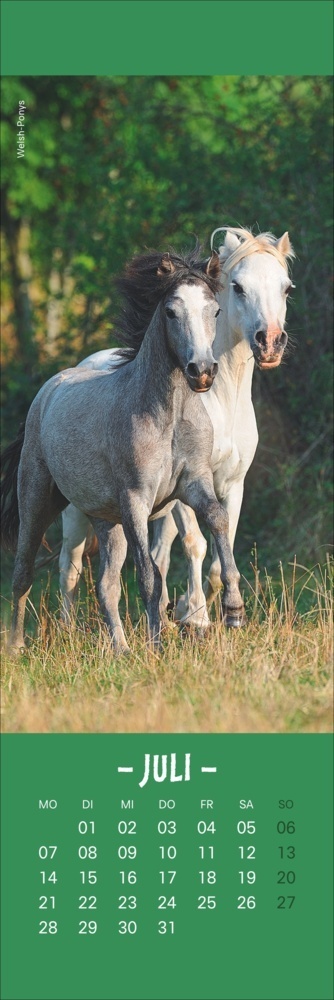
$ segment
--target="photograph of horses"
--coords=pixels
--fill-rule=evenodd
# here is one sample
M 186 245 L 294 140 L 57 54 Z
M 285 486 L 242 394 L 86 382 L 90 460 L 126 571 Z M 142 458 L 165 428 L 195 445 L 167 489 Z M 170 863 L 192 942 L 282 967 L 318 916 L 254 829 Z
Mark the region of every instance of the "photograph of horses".
M 331 356 L 330 327 L 331 81 L 326 77 L 226 77 L 9 77 L 3 79 L 3 440 L 1 497 L 3 561 L 3 729 L 8 732 L 323 732 L 331 730 Z M 13 150 L 12 122 L 24 106 L 24 153 Z

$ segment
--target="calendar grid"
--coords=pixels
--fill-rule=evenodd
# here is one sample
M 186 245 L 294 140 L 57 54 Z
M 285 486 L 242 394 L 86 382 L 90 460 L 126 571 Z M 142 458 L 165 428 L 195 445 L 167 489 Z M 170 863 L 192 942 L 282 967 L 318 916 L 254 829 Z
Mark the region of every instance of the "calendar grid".
M 330 997 L 330 905 L 328 860 L 331 834 L 328 797 L 330 737 L 282 737 L 148 736 L 141 736 L 7 737 L 3 741 L 4 893 L 5 920 L 3 928 L 4 996 L 10 1000 L 80 998 L 108 1000 L 145 997 L 216 998 L 263 997 L 324 998 Z M 322 850 L 318 845 L 322 827 Z

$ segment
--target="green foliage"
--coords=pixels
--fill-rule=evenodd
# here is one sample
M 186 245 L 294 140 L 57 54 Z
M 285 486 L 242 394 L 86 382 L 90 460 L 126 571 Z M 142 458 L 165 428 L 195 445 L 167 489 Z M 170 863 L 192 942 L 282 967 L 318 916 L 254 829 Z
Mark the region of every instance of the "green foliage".
M 256 537 L 269 566 L 272 551 L 319 560 L 329 542 L 331 373 L 330 368 L 331 291 L 331 80 L 325 77 L 227 77 L 48 77 L 6 78 L 2 80 L 3 202 L 3 282 L 5 306 L 3 404 L 5 441 L 11 438 L 40 384 L 55 370 L 73 364 L 89 352 L 118 342 L 113 325 L 118 307 L 113 280 L 131 254 L 148 246 L 184 248 L 198 235 L 207 251 L 210 232 L 220 224 L 248 225 L 280 234 L 288 228 L 297 256 L 293 271 L 296 290 L 288 314 L 288 329 L 294 346 L 284 366 L 274 372 L 256 377 L 254 391 L 261 441 L 246 487 L 246 497 L 237 543 L 242 557 L 247 555 Z M 25 158 L 16 160 L 16 124 L 19 99 L 27 105 Z M 51 326 L 51 305 L 57 318 Z

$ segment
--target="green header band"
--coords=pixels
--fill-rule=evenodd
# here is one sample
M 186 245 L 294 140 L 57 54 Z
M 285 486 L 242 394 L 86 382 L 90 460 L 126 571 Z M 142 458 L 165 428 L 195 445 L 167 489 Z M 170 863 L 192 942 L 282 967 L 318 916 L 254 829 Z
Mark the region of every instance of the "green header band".
M 204 0 L 148 0 L 85 0 L 79 4 L 76 0 L 2 0 L 2 75 L 212 75 L 216 74 L 311 75 L 332 73 L 332 38 L 333 0 L 309 0 L 305 3 L 295 0 Z

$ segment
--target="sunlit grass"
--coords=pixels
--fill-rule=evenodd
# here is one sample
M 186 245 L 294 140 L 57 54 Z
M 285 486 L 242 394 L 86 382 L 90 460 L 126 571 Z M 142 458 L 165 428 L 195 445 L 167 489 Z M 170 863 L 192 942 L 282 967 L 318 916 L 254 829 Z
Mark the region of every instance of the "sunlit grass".
M 247 610 L 248 624 L 246 629 L 228 631 L 216 620 L 205 637 L 199 638 L 190 633 L 184 635 L 171 623 L 163 632 L 163 648 L 160 656 L 151 652 L 147 643 L 144 615 L 134 625 L 126 606 L 125 625 L 131 655 L 115 658 L 105 628 L 99 617 L 91 577 L 86 588 L 86 595 L 69 627 L 64 628 L 49 607 L 48 595 L 43 595 L 38 612 L 30 606 L 37 634 L 22 655 L 15 657 L 3 651 L 2 708 L 3 732 L 326 732 L 332 729 L 332 595 L 330 587 L 331 569 L 329 560 L 325 566 L 309 569 L 293 564 L 287 574 L 280 570 L 280 585 L 275 587 L 266 572 L 260 574 L 254 552 L 254 583 L 248 586 Z

